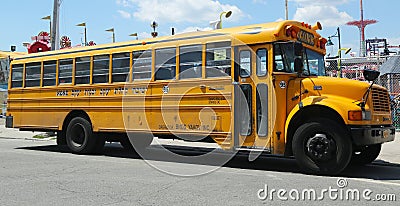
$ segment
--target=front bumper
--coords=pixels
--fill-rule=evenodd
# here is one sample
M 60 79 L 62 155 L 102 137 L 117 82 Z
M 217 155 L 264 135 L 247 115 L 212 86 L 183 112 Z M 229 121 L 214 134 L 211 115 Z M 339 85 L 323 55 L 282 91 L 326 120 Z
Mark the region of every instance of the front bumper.
M 360 146 L 370 145 L 393 141 L 395 138 L 395 127 L 391 126 L 374 127 L 368 126 L 349 126 L 353 139 L 355 145 Z

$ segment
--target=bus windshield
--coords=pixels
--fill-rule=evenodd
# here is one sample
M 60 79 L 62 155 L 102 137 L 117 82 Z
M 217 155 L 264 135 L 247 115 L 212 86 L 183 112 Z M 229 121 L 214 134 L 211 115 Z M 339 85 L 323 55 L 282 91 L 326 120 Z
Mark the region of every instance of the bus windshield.
M 295 73 L 294 66 L 294 59 L 295 59 L 293 43 L 278 43 L 274 45 L 274 72 L 280 72 Z M 322 54 L 316 52 L 309 49 L 305 48 L 305 52 L 303 56 L 304 62 L 304 68 L 303 75 L 308 76 L 325 76 L 325 67 L 324 58 Z
M 305 60 L 304 70 L 303 74 L 309 76 L 325 76 L 326 74 L 325 69 L 324 56 L 321 54 L 311 50 L 307 49 L 305 51 L 306 56 Z

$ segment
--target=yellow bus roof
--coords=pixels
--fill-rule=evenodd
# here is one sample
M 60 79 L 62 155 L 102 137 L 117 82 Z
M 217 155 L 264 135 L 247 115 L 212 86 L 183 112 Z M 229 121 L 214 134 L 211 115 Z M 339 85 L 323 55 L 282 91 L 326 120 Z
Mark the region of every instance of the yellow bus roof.
M 12 52 L 0 51 L 0 58 L 6 58 L 10 57 L 13 58 L 25 55 L 28 53 L 24 52 Z
M 165 36 L 140 40 L 135 40 L 124 42 L 111 43 L 92 46 L 79 47 L 38 53 L 29 54 L 20 58 L 16 58 L 16 60 L 23 59 L 31 59 L 29 58 L 52 56 L 67 54 L 73 54 L 77 53 L 102 51 L 111 49 L 115 49 L 138 46 L 142 49 L 150 48 L 153 44 L 176 44 L 182 41 L 192 42 L 201 41 L 217 41 L 222 39 L 227 40 L 235 40 L 236 44 L 253 44 L 278 41 L 287 39 L 284 33 L 285 31 L 285 27 L 289 25 L 293 25 L 312 33 L 317 38 L 321 37 L 315 30 L 305 27 L 301 22 L 293 21 L 281 21 L 279 22 L 274 22 L 250 25 L 207 31 L 199 31 L 180 34 L 169 36 Z

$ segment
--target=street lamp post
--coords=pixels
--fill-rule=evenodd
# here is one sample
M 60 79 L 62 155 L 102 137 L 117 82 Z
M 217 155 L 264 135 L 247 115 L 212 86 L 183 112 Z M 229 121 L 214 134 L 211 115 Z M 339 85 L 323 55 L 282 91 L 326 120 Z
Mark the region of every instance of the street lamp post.
M 328 37 L 328 41 L 326 45 L 327 46 L 332 46 L 334 45 L 332 41 L 331 42 L 331 38 L 335 37 L 338 38 L 338 54 L 337 52 L 338 60 L 337 62 L 338 66 L 338 70 L 339 74 L 338 77 L 342 77 L 341 59 L 342 58 L 341 51 L 345 51 L 345 54 L 348 54 L 350 52 L 351 48 L 342 48 L 341 46 L 341 42 L 340 29 L 341 28 L 337 27 L 337 30 L 335 34 Z
M 341 52 L 344 51 L 345 51 L 345 54 L 348 54 L 351 50 L 351 48 L 340 48 L 338 51 L 338 57 L 339 55 L 338 64 L 338 69 L 339 73 L 338 77 L 342 78 L 343 75 L 342 74 L 341 59 Z
M 87 42 L 87 32 L 86 23 L 85 22 L 78 24 L 75 26 L 84 27 L 84 45 L 87 46 L 88 45 Z
M 48 20 L 49 22 L 50 27 L 49 25 L 49 30 L 50 38 L 51 38 L 52 31 L 52 27 L 51 16 L 49 15 L 50 16 L 43 17 L 42 20 Z
M 114 28 L 110 28 L 112 29 L 108 29 L 104 31 L 111 32 L 112 32 L 112 42 L 115 43 L 115 32 Z
M 224 12 L 226 11 L 220 13 L 219 21 L 217 25 L 218 30 L 219 29 L 222 29 L 222 18 L 224 14 L 226 19 L 227 18 L 228 18 L 232 15 L 232 11 L 230 11 Z
M 136 40 L 138 40 L 138 34 L 137 33 L 133 33 L 128 36 L 135 37 L 136 37 Z
M 287 21 L 288 19 L 288 0 L 285 0 L 285 17 Z

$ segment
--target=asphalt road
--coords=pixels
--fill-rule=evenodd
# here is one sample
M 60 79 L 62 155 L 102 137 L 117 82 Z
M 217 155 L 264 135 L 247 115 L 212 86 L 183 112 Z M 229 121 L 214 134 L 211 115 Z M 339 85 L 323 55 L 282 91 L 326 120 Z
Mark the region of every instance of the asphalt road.
M 316 176 L 301 174 L 294 160 L 262 156 L 254 162 L 249 162 L 246 152 L 240 154 L 221 167 L 219 160 L 225 158 L 225 154 L 213 154 L 202 160 L 191 158 L 171 158 L 157 146 L 153 146 L 146 151 L 146 162 L 137 154 L 123 150 L 118 144 L 107 144 L 104 153 L 100 155 L 77 155 L 69 153 L 66 148 L 60 148 L 56 146 L 54 140 L 38 141 L 19 139 L 0 139 L 0 205 L 265 205 L 335 205 L 339 204 L 358 205 L 397 205 L 400 200 L 400 164 L 375 164 L 367 166 L 350 168 L 338 177 Z M 182 155 L 195 157 L 208 151 L 193 148 L 177 147 L 168 147 L 170 151 Z M 346 193 L 359 190 L 360 200 L 347 194 L 350 200 L 346 200 Z M 324 198 L 323 200 L 314 200 L 313 195 L 309 201 L 307 190 L 312 190 L 316 192 L 315 199 Z M 203 174 L 189 177 L 178 176 L 177 173 L 186 174 Z M 376 201 L 380 198 L 393 199 L 394 196 L 397 201 Z M 300 200 L 294 201 L 297 192 Z M 282 191 L 278 197 L 278 190 Z

